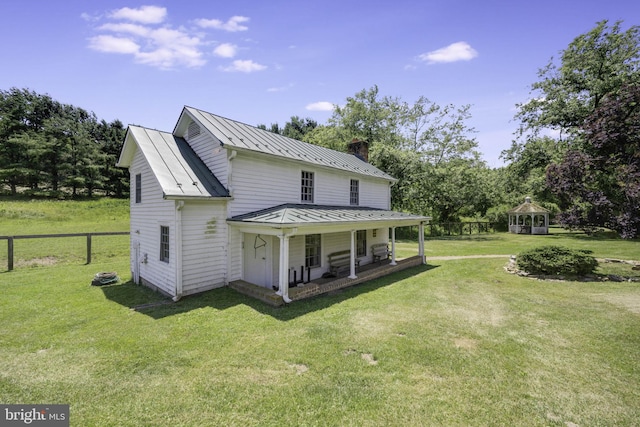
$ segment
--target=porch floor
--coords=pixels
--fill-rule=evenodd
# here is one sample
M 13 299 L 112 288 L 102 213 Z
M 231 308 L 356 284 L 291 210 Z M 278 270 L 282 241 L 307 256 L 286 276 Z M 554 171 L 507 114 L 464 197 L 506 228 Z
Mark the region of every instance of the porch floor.
M 385 260 L 375 263 L 364 265 L 357 270 L 357 278 L 351 279 L 345 276 L 341 276 L 333 278 L 319 278 L 305 284 L 301 283 L 294 287 L 289 287 L 289 298 L 294 301 L 303 299 L 333 291 L 351 286 L 381 277 L 399 271 L 422 264 L 422 258 L 419 256 L 396 260 L 397 265 L 390 265 L 390 260 Z M 243 280 L 238 280 L 229 283 L 229 287 L 241 293 L 260 300 L 272 306 L 280 306 L 285 304 L 281 296 L 276 294 L 276 291 L 247 282 Z

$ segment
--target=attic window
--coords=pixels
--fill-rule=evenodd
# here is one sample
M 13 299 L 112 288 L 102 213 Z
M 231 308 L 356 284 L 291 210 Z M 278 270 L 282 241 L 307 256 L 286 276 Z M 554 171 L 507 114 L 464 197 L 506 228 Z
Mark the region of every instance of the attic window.
M 195 122 L 191 122 L 188 127 L 188 134 L 187 139 L 191 139 L 199 135 L 200 135 L 201 131 L 199 124 Z

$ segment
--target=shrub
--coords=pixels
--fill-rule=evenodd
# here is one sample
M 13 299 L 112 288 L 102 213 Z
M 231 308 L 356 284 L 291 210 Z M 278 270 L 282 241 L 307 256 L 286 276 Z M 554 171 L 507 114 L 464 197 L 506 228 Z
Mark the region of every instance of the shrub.
M 528 250 L 521 253 L 517 256 L 517 264 L 519 269 L 531 274 L 566 275 L 584 275 L 593 273 L 597 266 L 597 262 L 595 258 L 589 254 L 593 251 L 583 250 L 575 250 L 564 247 L 549 245 Z

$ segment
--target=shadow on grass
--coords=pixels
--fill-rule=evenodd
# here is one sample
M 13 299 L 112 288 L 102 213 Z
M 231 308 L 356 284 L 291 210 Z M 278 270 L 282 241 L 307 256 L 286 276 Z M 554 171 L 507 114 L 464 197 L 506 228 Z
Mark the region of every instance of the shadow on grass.
M 342 289 L 295 302 L 281 307 L 273 307 L 263 302 L 241 294 L 227 287 L 216 289 L 199 294 L 185 297 L 176 302 L 164 297 L 160 294 L 140 285 L 136 285 L 131 281 L 117 285 L 105 286 L 101 288 L 106 298 L 123 306 L 130 308 L 155 319 L 159 319 L 199 309 L 208 308 L 216 310 L 222 310 L 241 305 L 247 306 L 261 313 L 271 316 L 280 321 L 287 321 L 312 312 L 324 309 L 347 300 L 384 287 L 405 279 L 438 267 L 437 265 L 421 265 L 397 272 L 383 277 Z

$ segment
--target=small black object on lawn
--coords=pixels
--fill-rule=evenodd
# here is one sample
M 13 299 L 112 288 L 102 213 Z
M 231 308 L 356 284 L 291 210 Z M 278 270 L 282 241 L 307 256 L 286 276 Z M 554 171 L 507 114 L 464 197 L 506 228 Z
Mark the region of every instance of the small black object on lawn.
M 116 272 L 100 272 L 95 275 L 91 283 L 92 286 L 102 286 L 116 283 L 120 280 Z

